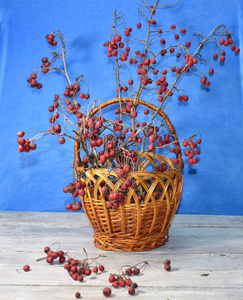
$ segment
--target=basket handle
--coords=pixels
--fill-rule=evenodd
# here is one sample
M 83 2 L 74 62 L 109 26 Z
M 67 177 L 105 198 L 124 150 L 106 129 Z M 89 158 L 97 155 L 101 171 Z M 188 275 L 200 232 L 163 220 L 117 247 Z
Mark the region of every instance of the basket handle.
M 175 144 L 176 148 L 180 148 L 180 147 L 178 139 L 175 128 L 174 127 L 169 118 L 165 112 L 161 110 L 159 110 L 158 114 L 164 119 L 168 126 L 174 139 Z M 119 103 L 119 99 L 117 98 L 113 98 L 115 99 L 108 100 L 102 103 L 96 107 L 90 112 L 90 116 L 92 116 L 95 114 L 100 110 L 112 104 Z M 74 165 L 77 163 L 81 163 L 80 152 L 80 142 L 76 140 L 75 142 L 74 149 Z M 155 111 L 157 110 L 157 106 L 143 100 L 139 99 L 138 103 L 143 105 Z M 134 98 L 126 97 L 121 97 L 121 101 L 124 102 L 134 102 L 135 100 Z M 177 158 L 181 158 L 182 154 L 180 152 L 178 155 L 177 153 Z

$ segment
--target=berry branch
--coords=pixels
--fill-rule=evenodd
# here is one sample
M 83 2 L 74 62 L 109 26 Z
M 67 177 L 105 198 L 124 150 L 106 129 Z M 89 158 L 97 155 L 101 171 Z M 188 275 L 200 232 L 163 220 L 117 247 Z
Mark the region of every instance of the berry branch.
M 208 72 L 210 76 L 215 73 L 209 61 L 204 58 L 203 53 L 208 43 L 215 42 L 216 50 L 212 57 L 215 62 L 218 58 L 222 64 L 225 60 L 225 52 L 222 48 L 229 46 L 237 55 L 240 51 L 233 40 L 232 35 L 227 29 L 225 25 L 218 25 L 207 35 L 198 31 L 192 33 L 190 40 L 182 41 L 186 36 L 187 32 L 186 28 L 178 28 L 173 23 L 167 30 L 157 29 L 159 18 L 156 13 L 165 7 L 176 5 L 179 1 L 162 5 L 158 0 L 152 6 L 143 0 L 143 4 L 138 7 L 139 21 L 136 26 L 139 31 L 145 23 L 145 38 L 133 36 L 134 32 L 132 27 L 127 26 L 123 15 L 115 9 L 109 40 L 103 44 L 107 49 L 107 56 L 114 70 L 116 82 L 117 98 L 100 104 L 98 99 L 90 101 L 87 110 L 83 101 L 90 99 L 89 86 L 86 76 L 77 74 L 72 83 L 68 73 L 66 61 L 66 37 L 58 30 L 46 36 L 47 42 L 55 48 L 60 40 L 61 54 L 56 51 L 52 51 L 52 58 L 43 57 L 41 66 L 35 68 L 27 80 L 32 88 L 42 89 L 42 83 L 36 81 L 44 74 L 45 78 L 54 70 L 59 72 L 65 76 L 68 83 L 63 93 L 54 95 L 53 103 L 48 109 L 52 114 L 49 119 L 50 125 L 49 130 L 40 133 L 29 139 L 23 136 L 28 132 L 18 131 L 19 152 L 28 152 L 37 148 L 35 141 L 49 134 L 57 136 L 60 144 L 65 144 L 65 138 L 70 138 L 74 140 L 76 150 L 74 168 L 78 179 L 71 182 L 63 189 L 65 193 L 71 193 L 74 198 L 73 203 L 66 206 L 68 210 L 76 210 L 81 209 L 81 202 L 75 200 L 76 197 L 84 197 L 86 193 L 86 173 L 93 169 L 108 169 L 107 177 L 99 191 L 99 197 L 104 200 L 109 208 L 117 208 L 124 203 L 131 189 L 135 190 L 140 202 L 144 203 L 146 188 L 132 178 L 133 172 L 139 172 L 145 159 L 149 154 L 152 159 L 152 169 L 158 172 L 164 172 L 169 168 L 175 169 L 180 168 L 183 164 L 181 157 L 183 153 L 179 143 L 186 148 L 184 154 L 187 158 L 190 165 L 198 163 L 198 156 L 201 152 L 199 147 L 201 140 L 196 133 L 187 138 L 178 140 L 172 124 L 164 112 L 166 101 L 177 96 L 179 101 L 188 101 L 189 97 L 184 89 L 179 87 L 184 76 L 192 70 L 203 75 L 199 83 L 206 86 L 211 84 L 203 68 L 210 66 Z M 157 163 L 155 156 L 168 147 L 176 157 Z M 114 113 L 112 119 L 106 119 L 102 114 L 102 109 L 110 105 Z M 161 67 L 160 63 L 166 55 L 175 58 L 175 64 Z M 62 59 L 63 69 L 57 65 L 58 58 Z M 60 124 L 59 118 L 62 113 L 65 125 Z M 71 133 L 67 132 L 68 125 L 72 127 Z M 150 102 L 143 102 L 142 98 L 150 99 Z M 162 194 L 162 187 L 158 189 L 158 194 Z M 120 31 L 122 26 L 126 26 L 124 32 Z M 148 179 L 146 186 L 152 185 Z M 195 51 L 190 50 L 194 43 Z M 138 50 L 138 45 L 142 47 L 143 51 Z M 144 106 L 143 113 L 138 110 Z M 199 38 L 195 43 L 194 37 Z M 145 121 L 147 115 L 149 120 Z M 200 64 L 202 68 L 196 66 Z

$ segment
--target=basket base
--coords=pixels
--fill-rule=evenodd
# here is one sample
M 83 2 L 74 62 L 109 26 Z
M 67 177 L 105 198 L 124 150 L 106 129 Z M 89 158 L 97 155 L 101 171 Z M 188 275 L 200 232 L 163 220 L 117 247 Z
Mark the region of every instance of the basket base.
M 168 230 L 166 230 L 162 233 L 158 233 L 150 236 L 136 237 L 130 237 L 128 238 L 127 236 L 122 239 L 122 233 L 119 238 L 115 237 L 111 237 L 95 232 L 94 235 L 94 239 L 95 237 L 94 243 L 95 247 L 96 247 L 103 250 L 123 252 L 132 252 L 147 251 L 152 249 L 157 248 L 163 245 L 167 242 L 169 237 L 168 234 Z

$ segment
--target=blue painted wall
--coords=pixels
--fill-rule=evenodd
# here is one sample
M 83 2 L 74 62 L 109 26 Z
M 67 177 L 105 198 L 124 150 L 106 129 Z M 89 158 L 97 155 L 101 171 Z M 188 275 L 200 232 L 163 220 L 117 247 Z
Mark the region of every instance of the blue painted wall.
M 72 176 L 73 146 L 72 140 L 61 146 L 56 137 L 47 137 L 38 141 L 38 149 L 29 153 L 19 153 L 17 149 L 16 134 L 19 130 L 46 130 L 49 126 L 49 117 L 48 106 L 52 104 L 53 95 L 62 93 L 67 81 L 58 74 L 49 74 L 42 90 L 31 89 L 25 81 L 34 67 L 41 63 L 41 58 L 48 55 L 54 49 L 47 44 L 44 38 L 46 34 L 58 29 L 67 36 L 67 62 L 70 75 L 73 81 L 77 73 L 85 75 L 89 81 L 91 98 L 98 98 L 102 101 L 116 97 L 116 87 L 114 74 L 111 66 L 108 62 L 103 43 L 109 39 L 110 28 L 113 23 L 113 13 L 116 8 L 124 13 L 127 25 L 133 27 L 132 37 L 136 37 L 136 25 L 138 21 L 138 12 L 137 5 L 143 2 L 139 0 L 101 0 L 72 0 L 68 1 L 58 0 L 34 2 L 29 0 L 6 0 L 0 2 L 0 71 L 0 126 L 1 130 L 0 149 L 0 210 L 39 211 L 65 211 L 65 205 L 72 199 L 61 191 L 63 186 L 70 182 Z M 181 86 L 191 98 L 186 105 L 181 105 L 176 98 L 169 102 L 167 112 L 176 128 L 180 139 L 185 138 L 197 132 L 201 132 L 202 138 L 200 164 L 192 167 L 187 164 L 184 170 L 184 191 L 178 213 L 221 214 L 243 215 L 243 192 L 242 177 L 243 161 L 242 157 L 243 141 L 243 113 L 242 81 L 243 68 L 242 51 L 239 56 L 228 49 L 225 63 L 221 64 L 211 59 L 216 47 L 212 44 L 204 54 L 206 59 L 210 59 L 216 73 L 210 78 L 211 84 L 208 90 L 201 88 L 200 76 L 191 74 L 181 81 Z M 243 21 L 242 17 L 243 5 L 240 0 L 219 0 L 189 1 L 181 0 L 177 5 L 158 11 L 156 15 L 159 25 L 163 29 L 169 28 L 171 24 L 187 28 L 187 35 L 181 41 L 189 40 L 194 30 L 208 34 L 217 24 L 225 24 L 234 35 L 235 42 L 243 49 Z M 149 1 L 150 5 L 155 1 Z

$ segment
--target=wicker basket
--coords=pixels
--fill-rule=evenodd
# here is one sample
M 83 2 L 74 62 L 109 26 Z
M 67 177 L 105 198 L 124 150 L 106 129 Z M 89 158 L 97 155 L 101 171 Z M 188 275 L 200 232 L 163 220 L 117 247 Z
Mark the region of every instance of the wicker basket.
M 143 203 L 140 203 L 134 189 L 130 187 L 124 205 L 120 205 L 118 209 L 112 208 L 107 208 L 107 203 L 101 191 L 102 183 L 106 182 L 109 186 L 111 190 L 115 190 L 122 184 L 125 179 L 119 178 L 115 185 L 106 175 L 117 177 L 117 173 L 104 168 L 89 169 L 85 174 L 85 179 L 78 177 L 83 170 L 79 163 L 81 162 L 79 154 L 80 145 L 79 142 L 75 142 L 75 159 L 74 163 L 77 180 L 86 181 L 86 195 L 82 198 L 83 208 L 93 227 L 94 231 L 94 243 L 96 247 L 103 250 L 124 251 L 146 251 L 160 246 L 166 243 L 168 239 L 168 231 L 170 223 L 178 207 L 182 192 L 183 179 L 182 174 L 183 162 L 181 158 L 181 154 L 176 155 L 180 163 L 176 167 L 172 160 L 161 154 L 152 155 L 151 153 L 145 153 L 141 161 L 141 171 L 133 172 L 129 173 L 129 177 L 142 186 L 146 193 Z M 158 112 L 163 118 L 167 124 L 175 141 L 175 146 L 179 147 L 176 132 L 167 115 L 162 110 Z M 165 163 L 170 166 L 166 171 L 162 172 L 149 171 L 149 166 L 152 162 L 158 164 Z M 92 114 L 109 105 L 120 101 L 116 98 L 105 102 L 100 105 L 93 110 Z M 156 106 L 139 99 L 139 104 L 143 104 L 151 109 L 156 110 Z M 155 188 L 159 186 L 162 192 L 158 195 Z M 131 98 L 122 98 L 122 101 L 135 101 Z

